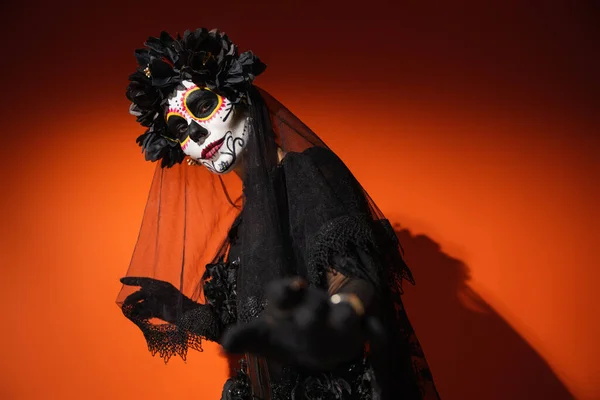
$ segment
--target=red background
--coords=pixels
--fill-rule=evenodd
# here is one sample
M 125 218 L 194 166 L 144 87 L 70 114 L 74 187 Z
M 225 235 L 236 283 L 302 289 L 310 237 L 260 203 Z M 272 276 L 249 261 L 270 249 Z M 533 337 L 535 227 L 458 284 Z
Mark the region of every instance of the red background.
M 150 356 L 140 333 L 113 304 L 135 242 L 154 166 L 144 161 L 133 139 L 143 131 L 127 113 L 126 77 L 136 68 L 133 52 L 149 36 L 203 26 L 225 30 L 241 49 L 253 49 L 270 67 L 257 81 L 298 115 L 344 159 L 397 229 L 418 284 L 407 289 L 406 303 L 444 399 L 600 399 L 600 355 L 596 284 L 600 277 L 592 252 L 598 244 L 598 119 L 598 9 L 589 2 L 567 5 L 542 1 L 450 2 L 349 2 L 305 1 L 295 6 L 273 2 L 158 2 L 151 0 L 115 4 L 56 1 L 46 5 L 11 1 L 2 4 L 2 156 L 2 273 L 0 283 L 3 316 L 0 397 L 10 399 L 218 398 L 226 367 L 215 346 L 168 364 Z

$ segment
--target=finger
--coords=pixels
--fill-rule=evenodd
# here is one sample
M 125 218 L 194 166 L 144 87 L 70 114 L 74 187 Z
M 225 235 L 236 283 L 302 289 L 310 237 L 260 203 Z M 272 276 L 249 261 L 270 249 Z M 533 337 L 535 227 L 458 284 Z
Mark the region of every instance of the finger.
M 340 302 L 342 303 L 332 305 L 331 312 L 329 316 L 329 320 L 330 324 L 333 328 L 341 331 L 353 328 L 359 325 L 361 321 L 361 316 L 358 315 L 353 307 L 349 303 L 345 302 Z
M 131 310 L 131 313 L 132 317 L 139 319 L 147 319 L 147 320 L 155 317 L 154 313 L 153 313 L 151 308 L 147 306 L 147 304 L 143 302 L 139 302 L 139 303 L 134 304 Z
M 120 280 L 121 283 L 128 286 L 142 286 L 142 284 L 146 282 L 148 278 L 140 277 L 131 277 L 127 276 L 129 277 L 122 277 Z
M 306 283 L 301 278 L 287 278 L 270 283 L 266 289 L 266 296 L 269 301 L 270 306 L 280 310 L 288 310 L 293 308 L 300 304 L 304 298 L 307 287 Z
M 368 317 L 365 322 L 365 326 L 367 338 L 370 342 L 371 346 L 374 350 L 383 351 L 388 344 L 388 338 L 385 329 L 383 325 L 379 319 L 375 317 Z
M 139 286 L 150 293 L 153 293 L 164 290 L 167 288 L 174 287 L 173 285 L 168 282 L 146 277 L 124 277 L 119 280 L 125 285 L 132 286 Z
M 296 309 L 294 313 L 295 320 L 299 328 L 310 331 L 322 329 L 321 328 L 326 324 L 330 310 L 330 303 L 326 294 L 324 291 L 312 288 L 308 288 L 304 297 L 304 300 Z
M 129 295 L 125 300 L 123 304 L 123 309 L 130 318 L 140 319 L 148 319 L 152 318 L 152 314 L 149 308 L 147 303 L 146 294 L 141 289 Z
M 269 345 L 269 325 L 262 317 L 247 324 L 237 325 L 229 329 L 224 335 L 221 341 L 224 350 L 230 353 L 252 353 L 260 355 L 266 355 Z
M 135 292 L 134 292 L 127 296 L 123 303 L 125 305 L 131 305 L 137 303 L 142 300 L 146 300 L 146 295 L 143 290 L 139 290 Z

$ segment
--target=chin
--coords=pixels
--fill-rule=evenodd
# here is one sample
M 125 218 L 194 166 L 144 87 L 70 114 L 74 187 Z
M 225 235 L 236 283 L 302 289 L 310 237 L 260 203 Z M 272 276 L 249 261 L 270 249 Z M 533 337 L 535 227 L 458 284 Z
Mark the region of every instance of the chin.
M 231 157 L 227 156 L 223 156 L 215 160 L 213 164 L 215 168 L 214 172 L 221 175 L 230 173 L 234 168 L 235 164 L 231 164 Z M 221 166 L 220 164 L 225 162 L 226 166 Z

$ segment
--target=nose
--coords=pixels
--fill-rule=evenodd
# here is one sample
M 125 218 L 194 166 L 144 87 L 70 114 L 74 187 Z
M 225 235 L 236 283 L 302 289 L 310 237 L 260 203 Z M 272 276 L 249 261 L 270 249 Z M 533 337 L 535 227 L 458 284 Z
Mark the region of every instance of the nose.
M 188 132 L 189 136 L 193 141 L 198 143 L 198 142 L 202 141 L 207 137 L 209 133 L 208 130 L 203 127 L 196 122 L 195 121 L 191 121 L 188 128 Z

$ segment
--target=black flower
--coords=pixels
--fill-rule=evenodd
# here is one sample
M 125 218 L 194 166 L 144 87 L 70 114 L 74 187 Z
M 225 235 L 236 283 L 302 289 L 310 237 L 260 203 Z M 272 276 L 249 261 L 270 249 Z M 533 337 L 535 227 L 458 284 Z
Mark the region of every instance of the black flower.
M 178 142 L 162 134 L 153 127 L 152 125 L 146 132 L 138 137 L 136 141 L 141 147 L 147 161 L 155 162 L 156 161 L 161 160 L 161 167 L 169 167 L 182 162 L 185 156 Z
M 236 282 L 238 263 L 237 261 L 227 263 L 222 260 L 215 264 L 207 264 L 203 279 L 206 280 L 203 289 L 208 303 L 212 305 L 224 326 L 234 323 L 237 319 L 237 309 L 236 305 L 237 297 L 237 282 Z
M 137 121 L 143 126 L 148 127 L 152 125 L 157 116 L 160 111 L 161 96 L 158 90 L 152 86 L 152 81 L 142 73 L 138 71 L 129 77 L 130 83 L 127 88 L 126 96 L 132 103 L 130 107 L 130 113 L 135 116 Z
M 169 167 L 183 160 L 184 154 L 176 141 L 170 140 L 164 120 L 164 111 L 168 97 L 183 80 L 190 80 L 199 86 L 205 86 L 225 97 L 234 104 L 249 103 L 249 94 L 254 78 L 265 70 L 266 66 L 250 50 L 239 55 L 237 47 L 225 34 L 217 30 L 209 31 L 203 27 L 194 31 L 186 31 L 183 36 L 171 37 L 167 32 L 162 32 L 159 38 L 149 37 L 145 43 L 145 48 L 136 50 L 135 55 L 139 65 L 138 70 L 129 77 L 130 82 L 126 94 L 131 103 L 130 113 L 134 115 L 139 123 L 149 129 L 137 139 L 137 143 L 141 146 L 147 160 L 152 161 L 162 160 L 161 166 Z

